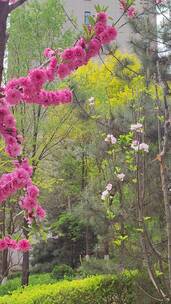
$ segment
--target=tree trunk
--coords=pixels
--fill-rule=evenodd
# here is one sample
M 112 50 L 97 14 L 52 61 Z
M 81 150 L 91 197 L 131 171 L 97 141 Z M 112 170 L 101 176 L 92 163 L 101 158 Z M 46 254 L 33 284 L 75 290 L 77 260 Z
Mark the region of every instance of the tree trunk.
M 22 286 L 28 286 L 29 282 L 29 252 L 25 252 L 23 255 L 22 271 Z
M 4 63 L 5 52 L 7 39 L 7 35 L 6 31 L 7 27 L 7 19 L 9 11 L 8 4 L 8 2 L 0 2 L 0 85 L 1 87 L 3 75 Z
M 105 240 L 104 241 L 104 260 L 109 260 L 110 256 L 109 258 L 109 240 L 107 239 Z
M 89 229 L 88 224 L 87 222 L 86 231 L 86 237 L 85 235 L 86 239 L 86 258 L 88 261 L 90 252 L 89 249 Z
M 3 279 L 8 276 L 8 249 L 7 249 L 3 251 L 2 256 L 2 277 Z
M 29 282 L 29 251 L 24 253 L 23 254 L 22 271 L 22 286 L 28 286 Z M 26 239 L 28 239 L 28 224 L 25 218 L 24 221 L 23 233 Z
M 7 25 L 8 9 L 8 3 L 6 2 L 0 2 L 0 86 L 1 88 L 3 73 L 3 69 L 5 52 L 6 44 L 7 39 L 5 38 L 7 37 L 6 32 Z M 1 267 L 0 272 L 3 278 L 4 267 L 3 266 L 3 255 L 1 252 L 0 257 L 0 263 Z M 3 223 L 3 209 L 1 205 L 0 216 L 0 223 Z M 3 228 L 1 224 L 0 227 L 1 232 L 0 233 L 1 234 L 0 236 L 1 238 Z

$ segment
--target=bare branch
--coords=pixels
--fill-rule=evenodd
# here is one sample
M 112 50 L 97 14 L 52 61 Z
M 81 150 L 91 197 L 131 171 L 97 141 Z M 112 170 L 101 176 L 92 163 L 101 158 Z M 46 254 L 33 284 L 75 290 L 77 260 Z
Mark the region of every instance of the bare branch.
M 16 8 L 20 6 L 28 0 L 18 0 L 17 2 L 9 6 L 9 13 L 16 9 Z

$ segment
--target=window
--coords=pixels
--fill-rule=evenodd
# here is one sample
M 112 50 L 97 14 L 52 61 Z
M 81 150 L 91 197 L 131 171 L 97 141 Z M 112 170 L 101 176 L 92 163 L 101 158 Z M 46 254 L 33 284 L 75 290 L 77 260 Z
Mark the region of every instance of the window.
M 89 11 L 85 11 L 84 14 L 84 24 L 89 25 L 89 16 L 91 16 L 91 12 Z

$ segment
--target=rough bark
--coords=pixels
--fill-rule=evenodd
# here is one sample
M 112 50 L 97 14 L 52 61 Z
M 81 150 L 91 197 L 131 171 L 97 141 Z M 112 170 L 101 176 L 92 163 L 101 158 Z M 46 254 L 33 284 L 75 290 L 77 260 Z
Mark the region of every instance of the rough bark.
M 0 88 L 2 84 L 3 75 L 4 63 L 5 51 L 7 39 L 6 29 L 7 29 L 8 8 L 8 2 L 0 2 Z M 6 271 L 7 257 L 6 252 L 0 254 L 0 274 L 2 278 L 3 278 Z M 0 237 L 4 236 L 3 235 L 3 228 L 4 218 L 4 214 L 2 206 L 1 205 L 0 212 Z
M 5 51 L 7 39 L 7 35 L 6 31 L 7 27 L 7 19 L 9 12 L 9 7 L 8 2 L 0 2 L 0 87 L 2 83 L 3 70 L 4 68 L 4 63 Z
M 159 154 L 157 157 L 160 163 L 160 169 L 161 183 L 163 195 L 164 205 L 165 211 L 166 225 L 167 239 L 168 251 L 167 253 L 168 267 L 169 291 L 169 297 L 171 300 L 171 204 L 169 194 L 168 167 L 168 157 L 170 157 L 169 153 L 168 153 L 170 149 L 170 142 L 171 122 L 169 108 L 167 98 L 170 92 L 169 91 L 167 81 L 163 80 L 161 74 L 159 63 L 158 61 L 156 66 L 157 70 L 157 81 L 162 87 L 163 85 L 164 107 L 164 130 L 163 139 L 159 145 Z
M 22 286 L 28 286 L 29 282 L 29 252 L 25 252 L 24 254 L 23 252 L 23 256 L 22 271 Z M 28 228 L 28 224 L 26 219 L 24 219 L 23 232 L 25 238 L 28 239 L 28 233 L 29 235 Z

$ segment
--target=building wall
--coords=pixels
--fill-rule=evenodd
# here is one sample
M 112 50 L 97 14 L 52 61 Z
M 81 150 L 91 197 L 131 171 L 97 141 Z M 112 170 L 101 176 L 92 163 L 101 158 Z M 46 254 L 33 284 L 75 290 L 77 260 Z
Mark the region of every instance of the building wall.
M 115 21 L 116 20 L 121 16 L 122 12 L 120 8 L 119 1 L 120 0 L 63 0 L 65 8 L 69 16 L 73 16 L 76 17 L 77 22 L 79 29 L 85 22 L 85 13 L 88 12 L 92 15 L 96 14 L 95 13 L 95 5 L 100 4 L 108 7 L 108 12 L 110 16 L 114 17 Z M 125 25 L 123 28 L 119 29 L 119 33 L 118 37 L 117 42 L 118 47 L 124 52 L 131 51 L 129 44 L 129 41 L 132 34 L 131 30 L 129 26 L 130 25 Z M 135 3 L 136 7 L 140 12 L 144 6 L 146 6 L 150 5 L 150 0 L 136 0 Z M 118 27 L 125 22 L 126 22 L 126 18 L 122 18 L 122 20 L 117 24 L 117 28 Z

